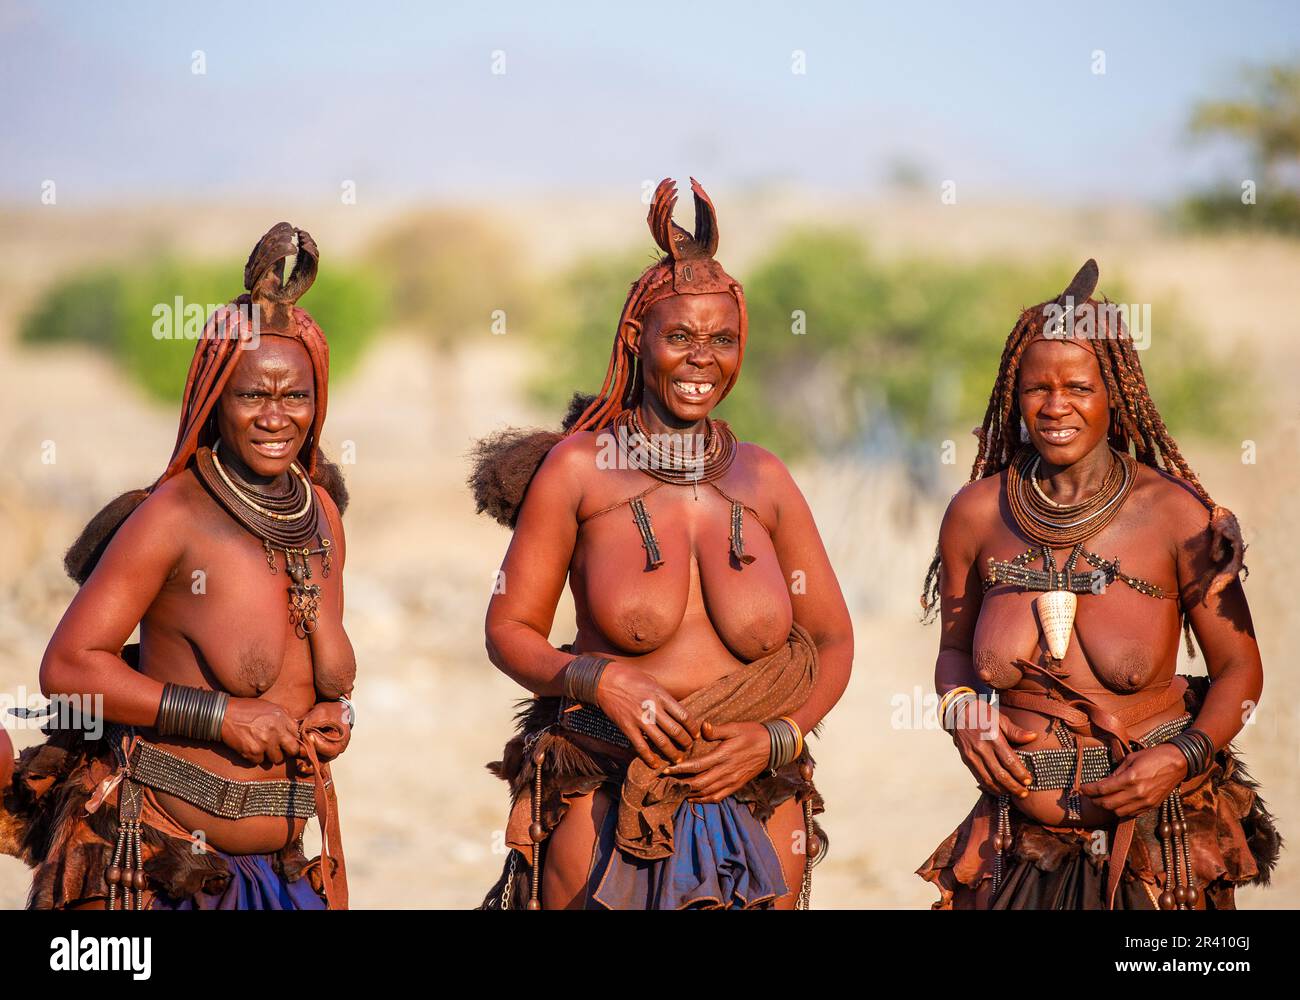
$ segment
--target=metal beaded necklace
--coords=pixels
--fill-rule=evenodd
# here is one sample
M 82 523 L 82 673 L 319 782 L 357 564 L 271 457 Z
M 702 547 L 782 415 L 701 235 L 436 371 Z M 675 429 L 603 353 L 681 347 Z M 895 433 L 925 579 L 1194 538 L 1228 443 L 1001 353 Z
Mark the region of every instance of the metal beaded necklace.
M 273 550 L 278 549 L 284 554 L 286 572 L 292 581 L 288 587 L 289 621 L 301 639 L 315 632 L 318 621 L 320 586 L 309 582 L 312 578 L 311 556 L 320 555 L 322 575 L 328 577 L 331 570 L 332 542 L 320 531 L 314 491 L 306 475 L 296 461 L 290 465 L 289 492 L 277 494 L 245 481 L 219 461 L 220 440 L 211 449 L 199 448 L 195 457 L 196 473 L 209 491 L 233 519 L 262 542 L 270 572 L 277 574 Z M 316 548 L 309 544 L 314 537 L 319 543 Z
M 988 572 L 984 586 L 986 590 L 997 583 L 1010 583 L 1043 593 L 1035 602 L 1050 656 L 1059 664 L 1067 651 L 1077 607 L 1077 593 L 1094 592 L 1094 574 L 1073 572 L 1080 555 L 1101 572 L 1106 585 L 1118 578 L 1151 596 L 1164 596 L 1159 587 L 1120 574 L 1118 560 L 1107 561 L 1084 549 L 1082 543 L 1111 523 L 1131 491 L 1136 478 L 1136 462 L 1131 456 L 1111 450 L 1112 463 L 1100 488 L 1094 494 L 1075 504 L 1059 504 L 1048 498 L 1036 481 L 1041 460 L 1035 448 L 1024 447 L 1007 469 L 1006 496 L 1013 518 L 1022 532 L 1039 545 L 1010 561 L 988 560 Z M 1072 546 L 1063 568 L 1058 569 L 1051 549 Z M 1029 562 L 1041 552 L 1043 569 L 1031 569 Z
M 591 514 L 587 519 L 606 513 L 627 503 L 631 507 L 634 521 L 642 538 L 650 568 L 655 569 L 664 563 L 650 515 L 644 504 L 644 497 L 663 484 L 691 485 L 698 495 L 698 483 L 710 484 L 731 506 L 729 539 L 731 556 L 741 565 L 750 565 L 756 558 L 745 551 L 743 535 L 743 512 L 749 508 L 757 519 L 757 513 L 723 491 L 716 481 L 724 476 L 734 463 L 738 450 L 738 441 L 726 423 L 707 419 L 704 445 L 697 456 L 684 447 L 663 446 L 646 432 L 635 409 L 621 411 L 611 422 L 610 427 L 629 466 L 659 481 L 656 485 L 628 500 L 618 502 Z
M 638 462 L 635 467 L 668 484 L 690 485 L 717 480 L 728 471 L 735 459 L 737 448 L 736 438 L 727 425 L 716 423 L 710 418 L 705 418 L 706 429 L 703 448 L 696 455 L 691 448 L 665 446 L 656 441 L 654 436 L 646 432 L 636 409 L 628 409 L 619 414 L 612 423 L 621 445 L 644 449 L 649 458 L 649 462 Z

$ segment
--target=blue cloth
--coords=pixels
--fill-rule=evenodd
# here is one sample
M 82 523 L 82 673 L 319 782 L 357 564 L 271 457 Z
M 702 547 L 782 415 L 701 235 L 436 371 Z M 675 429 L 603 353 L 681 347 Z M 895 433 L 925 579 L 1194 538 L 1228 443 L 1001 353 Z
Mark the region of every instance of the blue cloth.
M 326 910 L 326 903 L 316 892 L 305 875 L 292 883 L 274 871 L 271 854 L 230 855 L 219 851 L 213 852 L 228 865 L 231 876 L 224 890 L 219 893 L 199 892 L 181 901 L 172 901 L 161 895 L 155 898 L 153 909 L 182 910 Z
M 608 810 L 599 836 L 590 884 L 593 888 L 588 908 L 647 910 L 697 908 L 720 909 L 744 909 L 765 905 L 788 892 L 780 860 L 765 827 L 735 797 L 728 797 L 718 804 L 684 802 L 674 815 L 673 854 L 664 860 L 646 861 L 626 855 L 615 847 L 616 807 Z

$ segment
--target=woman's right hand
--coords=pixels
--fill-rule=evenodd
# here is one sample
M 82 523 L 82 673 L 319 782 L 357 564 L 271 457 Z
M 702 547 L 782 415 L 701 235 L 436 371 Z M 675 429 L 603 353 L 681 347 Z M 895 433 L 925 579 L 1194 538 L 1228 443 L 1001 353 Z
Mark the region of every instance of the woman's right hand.
M 280 706 L 262 699 L 230 697 L 222 724 L 221 737 L 223 743 L 254 764 L 270 763 L 281 764 L 285 759 L 299 756 L 302 751 L 298 735 L 298 723 Z
M 977 711 L 962 711 L 961 708 L 969 708 L 973 699 L 968 700 L 954 712 L 954 727 L 950 733 L 964 763 L 975 778 L 980 790 L 994 795 L 1007 794 L 1020 798 L 1028 797 L 1032 776 L 1011 745 L 1032 742 L 1038 734 L 1014 724 L 1000 711 L 986 711 L 987 703 Z
M 596 695 L 598 707 L 613 721 L 629 740 L 638 755 L 647 766 L 657 769 L 682 759 L 698 733 L 698 728 L 693 725 L 684 707 L 675 699 L 651 676 L 638 668 L 616 661 L 610 661 L 601 675 Z

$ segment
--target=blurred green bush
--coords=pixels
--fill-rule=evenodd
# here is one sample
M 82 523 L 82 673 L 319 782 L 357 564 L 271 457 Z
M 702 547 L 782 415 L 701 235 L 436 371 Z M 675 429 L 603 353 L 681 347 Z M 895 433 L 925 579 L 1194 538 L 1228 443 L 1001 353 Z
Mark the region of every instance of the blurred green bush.
M 792 232 L 743 278 L 751 324 L 741 378 L 719 412 L 743 436 L 790 458 L 809 453 L 896 451 L 932 454 L 946 438 L 959 439 L 982 421 L 1004 342 L 1021 309 L 1055 296 L 1068 282 L 1080 262 L 1062 261 L 1029 266 L 994 260 L 965 264 L 917 258 L 878 262 L 854 233 L 832 230 L 803 230 Z M 557 415 L 572 390 L 597 391 L 603 378 L 616 324 L 628 287 L 651 259 L 637 254 L 584 259 L 547 287 L 538 331 L 541 364 L 532 388 L 536 399 Z M 1152 348 L 1141 353 L 1151 392 L 1173 433 L 1222 436 L 1248 405 L 1248 359 L 1209 357 L 1203 336 L 1181 317 L 1175 302 L 1152 302 Z M 1101 288 L 1112 302 L 1141 303 L 1142 294 L 1108 273 Z
M 53 284 L 22 321 L 19 338 L 27 344 L 86 343 L 109 354 L 151 397 L 172 402 L 179 398 L 201 326 L 212 309 L 233 299 L 239 293 L 243 262 L 199 263 L 171 259 L 106 267 L 73 274 Z M 383 319 L 386 297 L 384 286 L 370 271 L 331 264 L 318 278 L 299 304 L 317 320 L 330 342 L 331 377 L 345 376 L 357 361 L 371 335 Z M 154 332 L 166 310 L 173 314 L 173 336 L 159 338 Z M 177 297 L 189 313 L 175 317 Z
M 1242 179 L 1234 179 L 1184 200 L 1176 209 L 1175 220 L 1189 227 L 1201 229 L 1269 229 L 1292 235 L 1300 234 L 1300 192 L 1295 181 L 1300 162 L 1300 61 L 1242 67 L 1236 93 L 1199 101 L 1192 109 L 1186 127 L 1193 140 L 1228 140 L 1243 150 L 1248 164 L 1253 197 L 1248 204 L 1243 202 Z

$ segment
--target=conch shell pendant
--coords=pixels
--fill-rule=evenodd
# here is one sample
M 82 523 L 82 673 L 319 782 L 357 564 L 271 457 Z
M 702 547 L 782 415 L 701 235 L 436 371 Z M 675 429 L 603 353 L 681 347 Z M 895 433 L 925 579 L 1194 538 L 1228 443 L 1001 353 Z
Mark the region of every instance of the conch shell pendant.
M 1077 595 L 1070 591 L 1054 590 L 1042 593 L 1036 600 L 1037 609 L 1041 626 L 1050 655 L 1059 662 L 1063 659 L 1068 648 L 1077 607 Z

